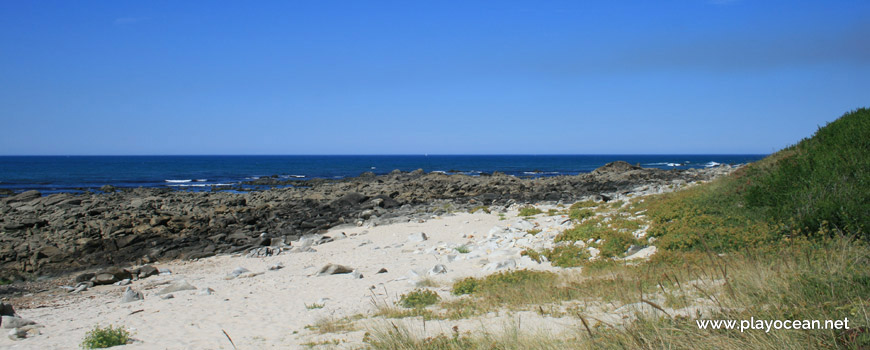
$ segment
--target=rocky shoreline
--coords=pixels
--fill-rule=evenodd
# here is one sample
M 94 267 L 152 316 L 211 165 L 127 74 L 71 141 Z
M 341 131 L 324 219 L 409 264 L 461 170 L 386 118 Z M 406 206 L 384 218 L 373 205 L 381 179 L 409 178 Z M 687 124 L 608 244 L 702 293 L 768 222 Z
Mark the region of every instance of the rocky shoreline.
M 613 162 L 588 174 L 530 179 L 523 179 L 498 173 L 487 176 L 448 175 L 433 173 L 395 171 L 386 175 L 365 174 L 350 179 L 295 181 L 296 186 L 243 193 L 174 191 L 166 189 L 146 188 L 100 193 L 42 195 L 34 190 L 0 198 L 0 279 L 13 281 L 107 265 L 142 264 L 175 259 L 195 259 L 221 254 L 251 251 L 266 247 L 291 245 L 305 235 L 342 225 L 376 225 L 394 222 L 422 220 L 453 211 L 465 211 L 478 206 L 506 207 L 515 203 L 540 202 L 571 202 L 592 196 L 607 200 L 635 193 L 653 193 L 664 192 L 687 183 L 708 180 L 731 172 L 738 167 L 724 166 L 703 169 L 669 170 L 642 168 L 623 162 Z

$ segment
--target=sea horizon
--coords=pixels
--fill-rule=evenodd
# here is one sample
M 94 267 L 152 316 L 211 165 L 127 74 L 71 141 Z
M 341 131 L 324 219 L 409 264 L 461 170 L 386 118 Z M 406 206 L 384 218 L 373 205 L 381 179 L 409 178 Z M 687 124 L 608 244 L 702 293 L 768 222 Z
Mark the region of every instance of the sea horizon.
M 744 164 L 763 158 L 765 154 L 513 154 L 494 155 L 482 154 L 452 155 L 447 154 L 335 155 L 68 155 L 0 156 L 0 189 L 15 192 L 37 190 L 44 193 L 81 192 L 109 185 L 119 188 L 158 187 L 195 191 L 267 189 L 271 187 L 255 185 L 249 182 L 268 177 L 287 181 L 286 186 L 292 186 L 291 180 L 351 178 L 367 172 L 382 175 L 397 170 L 406 172 L 422 169 L 425 173 L 435 172 L 476 176 L 498 172 L 513 176 L 533 178 L 587 173 L 608 163 L 620 160 L 650 168 L 671 169 L 686 169 L 710 167 L 722 164 Z

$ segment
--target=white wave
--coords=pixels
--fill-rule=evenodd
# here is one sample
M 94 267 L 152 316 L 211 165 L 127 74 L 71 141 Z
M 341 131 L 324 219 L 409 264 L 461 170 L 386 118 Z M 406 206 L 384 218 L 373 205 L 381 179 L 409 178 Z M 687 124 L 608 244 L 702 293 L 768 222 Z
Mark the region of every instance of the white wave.
M 220 186 L 232 186 L 232 184 L 224 183 L 216 183 L 214 184 L 180 184 L 166 185 L 169 187 L 201 187 Z
M 722 164 L 714 161 L 711 161 L 707 163 L 706 162 L 705 167 L 715 167 L 720 165 Z
M 668 163 L 665 165 L 672 167 L 682 166 L 682 164 L 678 163 Z
M 194 180 L 188 179 L 177 180 L 171 179 L 166 179 L 165 182 L 170 183 L 188 183 L 193 181 Z
M 663 165 L 674 164 L 672 163 L 664 162 L 661 162 L 657 163 L 646 163 L 642 165 Z
M 195 179 L 194 182 L 206 182 L 209 180 L 207 179 Z
M 437 171 L 433 171 L 430 173 L 446 174 L 446 171 L 436 170 Z
M 307 176 L 303 175 L 289 175 L 289 177 L 296 178 L 304 178 Z

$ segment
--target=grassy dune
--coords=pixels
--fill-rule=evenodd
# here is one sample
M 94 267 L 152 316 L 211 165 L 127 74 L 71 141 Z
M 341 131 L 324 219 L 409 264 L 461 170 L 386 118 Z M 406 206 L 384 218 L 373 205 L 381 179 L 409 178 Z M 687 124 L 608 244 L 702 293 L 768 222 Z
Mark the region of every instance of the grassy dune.
M 617 210 L 644 216 L 659 252 L 646 262 L 631 264 L 613 258 L 590 262 L 580 258 L 567 263 L 584 265 L 582 273 L 558 273 L 523 271 L 504 272 L 483 278 L 456 281 L 453 294 L 467 296 L 439 303 L 435 311 L 426 310 L 427 318 L 466 318 L 496 310 L 538 310 L 556 317 L 575 317 L 583 323 L 572 335 L 529 334 L 517 326 L 498 335 L 461 333 L 421 339 L 399 325 L 375 330 L 366 336 L 367 346 L 377 349 L 541 349 L 584 348 L 799 349 L 858 349 L 870 347 L 870 251 L 867 230 L 870 220 L 870 156 L 870 110 L 858 109 L 819 129 L 815 135 L 726 177 L 682 191 L 636 200 Z M 603 239 L 619 243 L 617 247 L 601 247 L 604 257 L 616 255 L 630 243 L 622 228 L 632 229 L 644 224 L 632 220 L 612 220 L 605 224 L 592 216 L 596 203 L 581 203 L 570 209 L 578 225 L 558 237 L 563 240 Z M 751 318 L 770 320 L 849 320 L 850 330 L 721 330 L 699 329 L 696 319 L 724 319 L 747 320 Z M 598 320 L 587 306 L 591 303 L 622 305 L 637 303 L 655 309 L 622 324 Z M 528 252 L 545 255 L 555 262 L 558 252 Z

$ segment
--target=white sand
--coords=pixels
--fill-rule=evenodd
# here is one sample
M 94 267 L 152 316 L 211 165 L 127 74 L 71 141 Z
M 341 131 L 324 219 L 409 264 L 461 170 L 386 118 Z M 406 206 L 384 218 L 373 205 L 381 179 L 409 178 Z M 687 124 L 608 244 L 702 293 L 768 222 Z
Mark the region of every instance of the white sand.
M 449 272 L 432 278 L 442 283 L 439 293 L 448 298 L 450 283 L 460 277 L 486 275 L 477 259 L 447 262 L 446 255 L 433 253 L 430 248 L 441 247 L 441 251 L 451 251 L 453 247 L 478 240 L 496 225 L 506 226 L 510 220 L 500 221 L 498 215 L 479 212 L 475 214 L 463 213 L 418 223 L 395 224 L 370 228 L 348 227 L 333 229 L 327 235 L 345 232 L 348 238 L 314 247 L 318 252 L 289 253 L 263 258 L 221 256 L 190 262 L 171 262 L 155 266 L 171 269 L 172 275 L 151 277 L 132 283 L 133 288 L 144 293 L 145 301 L 119 303 L 125 286 L 98 286 L 78 295 L 55 291 L 45 297 L 56 305 L 28 310 L 16 304 L 19 314 L 44 326 L 41 335 L 13 342 L 4 333 L 0 339 L 0 348 L 19 349 L 61 349 L 76 348 L 87 332 L 97 325 L 122 325 L 134 331 L 134 337 L 142 342 L 120 348 L 139 349 L 233 349 L 223 331 L 230 335 L 238 349 L 300 348 L 306 342 L 339 338 L 350 342 L 342 346 L 359 345 L 365 329 L 342 335 L 320 335 L 304 327 L 325 318 L 341 318 L 360 314 L 371 315 L 376 309 L 372 301 L 394 303 L 399 295 L 414 289 L 412 269 L 424 276 L 435 264 L 444 264 Z M 214 295 L 198 295 L 196 291 L 175 292 L 174 299 L 162 300 L 155 294 L 165 286 L 157 284 L 182 278 L 197 287 L 214 289 Z M 330 262 L 355 268 L 365 276 L 356 280 L 350 274 L 317 276 L 319 269 Z M 238 266 L 263 274 L 255 277 L 226 280 L 225 276 Z M 430 238 L 422 243 L 408 242 L 408 234 L 424 231 Z M 491 319 L 493 328 L 501 328 L 515 318 Z M 276 271 L 267 271 L 268 267 L 280 262 L 286 267 Z M 326 306 L 319 309 L 305 308 L 320 301 Z M 433 323 L 431 327 L 449 330 L 449 326 Z M 364 320 L 357 323 L 376 325 L 376 321 Z M 386 268 L 388 273 L 376 274 L 382 268 Z M 463 331 L 475 327 L 463 324 Z M 571 323 L 565 320 L 553 322 Z

